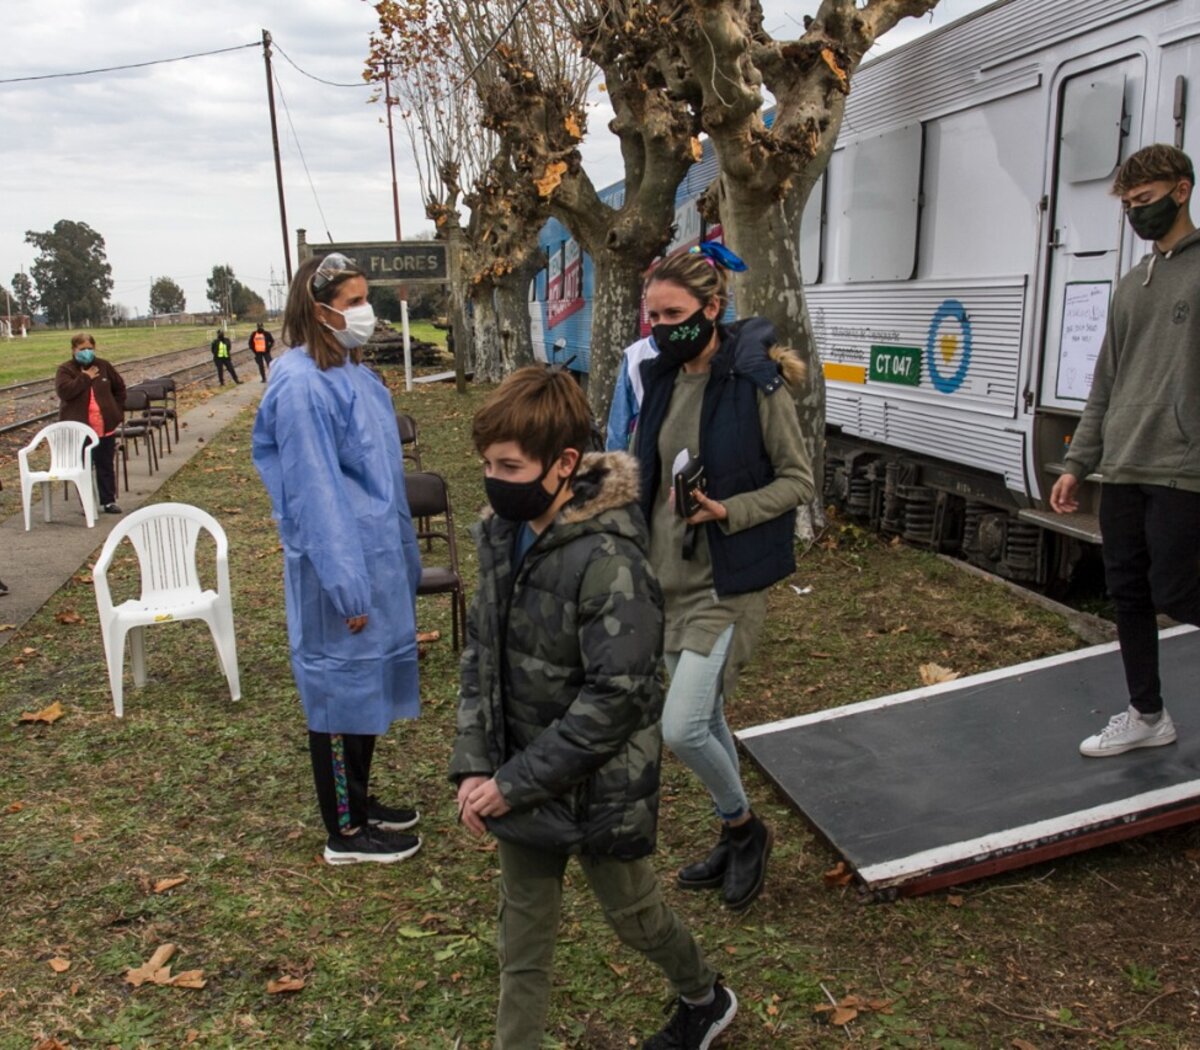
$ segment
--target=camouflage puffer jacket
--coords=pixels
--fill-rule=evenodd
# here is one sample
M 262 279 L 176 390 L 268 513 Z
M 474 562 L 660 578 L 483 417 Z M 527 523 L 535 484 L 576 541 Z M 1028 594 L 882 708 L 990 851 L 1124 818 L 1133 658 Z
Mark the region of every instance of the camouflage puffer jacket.
M 491 515 L 472 528 L 479 550 L 480 582 L 472 604 L 462 660 L 459 711 L 450 777 L 456 782 L 469 775 L 493 775 L 512 812 L 486 823 L 502 840 L 559 852 L 637 858 L 654 852 L 657 820 L 663 691 L 660 669 L 663 605 L 661 590 L 647 562 L 648 534 L 639 508 L 636 462 L 624 452 L 586 455 L 573 485 L 574 497 L 528 551 L 515 576 L 511 562 L 516 525 Z

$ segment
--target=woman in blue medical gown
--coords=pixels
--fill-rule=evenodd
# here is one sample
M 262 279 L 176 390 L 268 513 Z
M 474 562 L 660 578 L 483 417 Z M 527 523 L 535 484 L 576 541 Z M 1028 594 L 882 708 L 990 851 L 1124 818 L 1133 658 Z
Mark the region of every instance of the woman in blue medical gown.
M 398 861 L 418 851 L 421 839 L 406 831 L 419 820 L 415 810 L 385 806 L 369 793 L 369 773 L 375 742 L 394 720 L 416 718 L 419 709 L 415 601 L 421 567 L 404 485 L 401 449 L 390 393 L 375 373 L 361 363 L 361 348 L 375 328 L 366 279 L 350 259 L 336 253 L 303 262 L 290 288 L 282 332 L 290 349 L 275 362 L 253 429 L 253 460 L 271 499 L 283 547 L 285 591 L 291 663 L 307 719 L 317 798 L 328 835 L 325 857 L 331 864 Z

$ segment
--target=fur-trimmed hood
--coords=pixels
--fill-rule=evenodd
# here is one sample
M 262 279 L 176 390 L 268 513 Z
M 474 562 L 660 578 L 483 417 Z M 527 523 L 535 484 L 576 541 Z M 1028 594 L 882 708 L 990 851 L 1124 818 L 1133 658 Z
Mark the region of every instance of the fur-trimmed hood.
M 560 512 L 558 520 L 566 525 L 575 524 L 594 518 L 607 511 L 623 507 L 638 500 L 639 490 L 638 462 L 625 451 L 585 453 L 572 485 L 574 497 Z
M 768 353 L 770 358 L 777 363 L 785 381 L 794 392 L 802 384 L 807 373 L 807 366 L 795 351 L 789 347 L 773 346 Z

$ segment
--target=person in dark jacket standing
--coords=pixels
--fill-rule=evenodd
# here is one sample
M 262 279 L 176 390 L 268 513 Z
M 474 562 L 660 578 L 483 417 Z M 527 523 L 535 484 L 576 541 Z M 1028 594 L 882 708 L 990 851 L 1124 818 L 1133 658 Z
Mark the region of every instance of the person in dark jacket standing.
M 271 351 L 275 341 L 273 335 L 264 329 L 264 325 L 260 322 L 250 336 L 247 344 L 253 355 L 254 360 L 259 371 L 261 382 L 266 383 L 271 361 Z
M 475 416 L 472 437 L 483 458 L 488 499 L 494 512 L 472 529 L 479 551 L 479 587 L 473 599 L 462 662 L 457 732 L 450 769 L 462 821 L 471 832 L 496 836 L 500 868 L 500 985 L 495 1050 L 537 1050 L 542 1044 L 566 863 L 574 854 L 617 937 L 661 967 L 680 997 L 670 1023 L 643 1045 L 650 1050 L 702 1050 L 731 1022 L 738 1006 L 675 913 L 665 903 L 648 856 L 655 849 L 660 761 L 662 597 L 646 558 L 647 534 L 639 508 L 636 464 L 626 453 L 582 454 L 591 444 L 591 417 L 583 391 L 566 372 L 532 367 L 510 375 Z
M 1097 469 L 1102 476 L 1099 514 L 1107 586 L 1116 606 L 1117 632 L 1129 696 L 1128 708 L 1113 716 L 1102 731 L 1081 741 L 1080 752 L 1087 757 L 1110 757 L 1135 749 L 1168 745 L 1176 741 L 1176 730 L 1160 691 L 1157 610 L 1181 622 L 1200 626 L 1200 354 L 1200 236 L 1188 212 L 1196 178 L 1191 158 L 1175 147 L 1159 143 L 1136 152 L 1123 163 L 1112 185 L 1137 236 L 1153 243 L 1152 251 L 1116 285 L 1089 397 L 1049 502 L 1056 513 L 1078 510 L 1078 482 Z
M 795 509 L 813 495 L 813 477 L 790 387 L 803 378 L 803 365 L 791 352 L 777 348 L 773 325 L 759 317 L 724 326 L 718 322 L 727 304 L 726 268 L 745 265 L 723 246 L 707 244 L 662 262 L 649 275 L 644 298 L 659 354 L 642 362 L 643 399 L 633 445 L 641 468 L 641 505 L 651 530 L 651 562 L 662 583 L 666 600 L 665 655 L 671 679 L 663 714 L 664 742 L 700 779 L 711 796 L 722 832 L 711 854 L 677 873 L 681 888 L 721 888 L 725 904 L 736 911 L 748 906 L 763 888 L 773 832 L 752 812 L 741 778 L 736 748 L 723 711 L 738 673 L 752 651 L 765 618 L 767 588 L 794 572 Z M 680 506 L 675 478 L 695 479 L 702 468 L 704 481 L 685 480 L 680 494 L 690 505 Z
M 96 356 L 96 342 L 89 333 L 79 333 L 71 338 L 72 358 L 58 367 L 55 379 L 56 393 L 60 400 L 59 420 L 88 424 L 96 433 L 100 441 L 93 451 L 92 460 L 96 476 L 98 497 L 103 511 L 112 514 L 122 513 L 116 501 L 116 479 L 114 467 L 115 430 L 123 422 L 126 388 L 125 382 L 111 363 Z
M 216 337 L 212 342 L 210 348 L 217 370 L 219 385 L 223 387 L 225 385 L 224 372 L 227 371 L 235 384 L 241 384 L 233 365 L 231 342 L 222 329 L 217 329 Z

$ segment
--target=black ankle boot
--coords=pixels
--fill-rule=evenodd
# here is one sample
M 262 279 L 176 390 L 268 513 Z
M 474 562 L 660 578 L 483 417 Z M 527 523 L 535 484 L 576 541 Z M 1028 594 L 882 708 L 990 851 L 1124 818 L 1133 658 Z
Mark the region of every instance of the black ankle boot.
M 680 888 L 696 890 L 721 887 L 724 883 L 729 853 L 729 828 L 724 824 L 718 842 L 705 858 L 681 868 L 677 874 L 677 883 Z
M 770 828 L 752 813 L 750 820 L 739 826 L 729 828 L 729 856 L 723 884 L 723 901 L 731 910 L 739 911 L 749 906 L 760 893 L 765 881 L 766 869 L 773 842 L 773 833 Z

